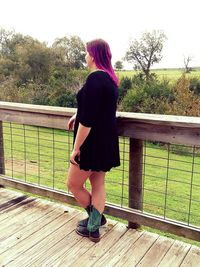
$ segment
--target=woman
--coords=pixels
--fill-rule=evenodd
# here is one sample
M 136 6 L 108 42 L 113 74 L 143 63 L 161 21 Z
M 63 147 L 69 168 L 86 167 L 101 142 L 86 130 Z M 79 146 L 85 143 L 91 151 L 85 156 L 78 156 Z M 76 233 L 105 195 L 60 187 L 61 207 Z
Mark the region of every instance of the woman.
M 69 120 L 68 129 L 72 129 L 74 124 L 74 145 L 70 160 L 70 165 L 67 182 L 67 186 L 81 206 L 86 209 L 89 216 L 88 218 L 79 222 L 77 226 L 76 232 L 80 235 L 84 236 L 95 242 L 100 241 L 99 227 L 107 222 L 103 214 L 105 203 L 105 183 L 104 181 L 106 172 L 112 168 L 120 165 L 118 137 L 116 123 L 116 111 L 118 95 L 118 79 L 115 74 L 111 64 L 111 54 L 109 46 L 102 38 L 86 43 L 86 54 L 85 59 L 90 72 L 86 80 L 86 82 L 77 95 L 78 108 L 77 113 Z M 88 177 L 91 184 L 91 193 L 84 187 L 84 184 Z

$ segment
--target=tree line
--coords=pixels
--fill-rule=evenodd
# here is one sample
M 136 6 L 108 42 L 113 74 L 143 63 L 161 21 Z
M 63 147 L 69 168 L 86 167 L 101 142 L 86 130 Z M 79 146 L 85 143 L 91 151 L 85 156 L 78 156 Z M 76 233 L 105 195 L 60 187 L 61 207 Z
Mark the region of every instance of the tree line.
M 44 42 L 40 42 L 32 37 L 4 29 L 0 29 L 0 101 L 6 101 L 19 102 L 35 104 L 76 107 L 76 94 L 83 84 L 88 73 L 85 63 L 85 45 L 79 36 L 65 36 L 61 38 L 57 38 L 50 47 Z M 124 58 L 126 60 L 133 63 L 134 67 L 139 72 L 131 78 L 126 77 L 121 79 L 119 89 L 119 110 L 138 112 L 199 116 L 198 106 L 200 103 L 200 83 L 199 79 L 188 80 L 186 76 L 182 76 L 177 83 L 172 85 L 169 81 L 160 81 L 151 70 L 152 65 L 159 62 L 162 57 L 162 51 L 166 37 L 164 33 L 159 31 L 143 34 L 140 40 L 135 40 L 131 42 Z M 114 66 L 119 69 L 123 66 L 122 65 L 119 60 Z

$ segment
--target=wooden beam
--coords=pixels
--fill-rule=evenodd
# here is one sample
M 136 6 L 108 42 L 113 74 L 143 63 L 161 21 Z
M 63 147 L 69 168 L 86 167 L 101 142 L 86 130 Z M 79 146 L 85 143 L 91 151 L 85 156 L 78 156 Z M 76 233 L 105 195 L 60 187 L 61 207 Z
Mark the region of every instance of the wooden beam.
M 26 112 L 22 111 L 6 110 L 1 110 L 0 115 L 0 120 L 7 122 L 13 122 L 21 124 L 37 126 L 44 127 L 67 130 L 67 125 L 68 121 L 71 116 L 67 115 L 57 115 L 53 114 L 37 113 Z
M 129 207 L 133 209 L 142 210 L 142 206 L 143 200 L 142 202 L 143 175 L 142 176 L 143 167 L 142 162 L 143 164 L 143 141 L 138 139 L 134 139 L 130 138 L 129 149 Z M 131 222 L 130 221 L 128 225 L 130 229 L 131 228 L 139 228 L 140 226 L 139 224 Z
M 3 128 L 2 121 L 0 121 L 0 174 L 5 174 L 5 166 L 4 151 L 4 147 L 3 132 Z
M 120 136 L 124 136 L 137 139 L 161 142 L 180 144 L 189 145 L 199 145 L 200 143 L 200 127 L 198 128 L 193 127 L 193 128 L 184 127 L 184 124 L 182 127 L 178 126 L 160 125 L 156 125 L 148 123 L 136 122 L 127 121 L 122 119 L 121 119 L 119 120 L 118 121 L 118 133 Z
M 117 112 L 117 116 L 119 121 L 121 120 L 130 122 L 138 122 L 157 125 L 164 125 L 188 128 L 200 128 L 200 117 L 184 116 L 169 115 L 153 114 L 140 113 L 126 112 Z M 40 105 L 36 105 L 10 102 L 0 101 L 0 110 L 6 110 L 21 111 L 31 113 L 45 114 L 70 117 L 76 112 L 76 108 L 70 108 L 50 106 Z
M 190 145 L 200 145 L 200 128 L 180 127 L 176 126 L 162 125 L 156 125 L 148 123 L 136 122 L 124 119 L 118 119 L 118 134 L 121 136 L 129 137 L 131 138 L 145 140 L 161 142 L 181 144 Z M 66 115 L 60 115 L 40 113 L 34 113 L 21 111 L 7 110 L 1 109 L 0 116 L 1 121 L 13 122 L 21 124 L 52 128 L 59 129 L 67 130 L 67 125 L 68 121 L 72 114 L 66 113 Z

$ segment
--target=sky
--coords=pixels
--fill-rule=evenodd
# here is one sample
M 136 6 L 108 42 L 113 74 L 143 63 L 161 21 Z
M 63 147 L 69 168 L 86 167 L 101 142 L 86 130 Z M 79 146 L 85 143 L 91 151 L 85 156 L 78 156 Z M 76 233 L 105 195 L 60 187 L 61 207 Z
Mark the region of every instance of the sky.
M 199 5 L 199 0 L 107 0 L 0 0 L 0 27 L 9 30 L 14 30 L 25 35 L 29 35 L 41 41 L 47 42 L 50 46 L 56 38 L 60 38 L 69 35 L 77 35 L 85 42 L 89 41 L 96 38 L 104 38 L 110 45 L 113 57 L 112 60 L 113 64 L 118 60 L 122 60 L 129 46 L 131 40 L 139 39 L 145 31 L 160 30 L 164 32 L 167 37 L 162 52 L 163 57 L 159 64 L 154 65 L 155 68 L 169 68 L 184 67 L 184 57 L 190 56 L 192 59 L 190 66 L 200 66 Z M 127 70 L 132 68 L 132 64 L 123 63 Z

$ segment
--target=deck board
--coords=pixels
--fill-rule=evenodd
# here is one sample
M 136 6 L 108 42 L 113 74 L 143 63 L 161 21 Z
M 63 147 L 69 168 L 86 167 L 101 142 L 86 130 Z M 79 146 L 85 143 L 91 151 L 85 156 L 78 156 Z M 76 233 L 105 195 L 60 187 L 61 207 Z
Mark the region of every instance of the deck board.
M 122 256 L 115 266 L 134 266 L 138 264 L 139 262 L 153 245 L 159 236 L 156 234 L 149 233 L 145 231 L 135 243 L 131 244 L 131 246 L 125 254 L 125 255 Z
M 124 235 L 127 230 L 127 228 L 125 225 L 121 224 L 116 224 L 110 229 L 109 234 L 105 234 L 102 238 L 101 242 L 98 243 L 93 246 L 83 254 L 79 256 L 79 258 L 73 262 L 72 266 L 81 266 L 82 263 L 85 262 L 87 267 L 92 266 L 96 263 L 97 259 L 102 257 L 109 249 L 117 243 L 120 238 Z
M 84 218 L 86 214 L 66 205 L 43 199 L 25 196 L 18 191 L 14 191 L 9 189 L 0 188 L 0 267 L 42 267 L 46 266 L 50 267 L 83 266 L 137 266 L 144 267 L 148 266 L 155 267 L 179 266 L 184 267 L 200 267 L 200 248 L 189 244 L 161 236 L 145 231 L 138 231 L 133 229 L 129 229 L 123 224 L 113 220 L 108 219 L 108 223 L 100 229 L 101 235 L 101 241 L 95 244 L 88 239 L 80 236 L 75 233 L 77 221 Z
M 162 260 L 158 266 L 161 267 L 171 267 L 171 266 L 175 267 L 180 266 L 180 265 L 183 261 L 188 252 L 192 245 L 184 243 L 180 241 L 176 240 L 171 247 L 168 252 Z
M 185 258 L 183 262 L 180 267 L 199 267 L 200 265 L 200 251 L 199 247 L 192 246 Z
M 149 250 L 144 256 L 141 260 L 138 265 L 138 267 L 154 266 L 158 266 L 162 259 L 166 254 L 172 245 L 173 245 L 174 241 L 175 240 L 167 238 L 160 236 L 159 237 Z

